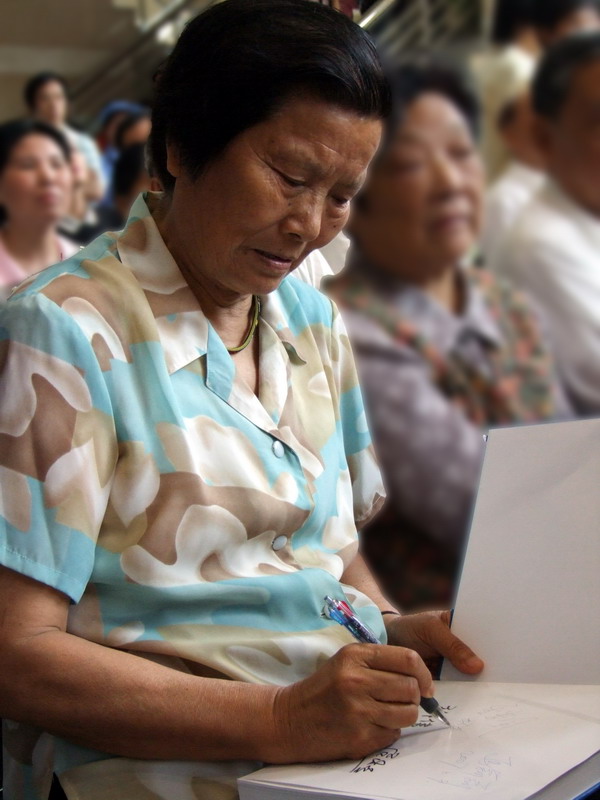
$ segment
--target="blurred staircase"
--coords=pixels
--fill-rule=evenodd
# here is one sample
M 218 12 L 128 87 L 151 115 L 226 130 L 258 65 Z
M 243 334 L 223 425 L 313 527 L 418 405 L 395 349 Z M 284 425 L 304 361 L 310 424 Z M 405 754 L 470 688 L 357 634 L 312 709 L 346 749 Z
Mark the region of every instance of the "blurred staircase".
M 123 97 L 149 103 L 152 95 L 152 78 L 158 66 L 166 56 L 186 23 L 190 18 L 219 0 L 111 0 L 118 11 L 130 13 L 137 27 L 137 36 L 118 56 L 112 57 L 76 85 L 73 90 L 73 110 L 80 120 L 91 122 L 103 106 L 110 100 Z M 358 23 L 372 35 L 383 53 L 390 58 L 403 59 L 417 51 L 434 48 L 436 52 L 444 51 L 451 55 L 464 53 L 466 49 L 472 49 L 482 40 L 484 3 L 480 0 L 379 0 L 364 15 Z

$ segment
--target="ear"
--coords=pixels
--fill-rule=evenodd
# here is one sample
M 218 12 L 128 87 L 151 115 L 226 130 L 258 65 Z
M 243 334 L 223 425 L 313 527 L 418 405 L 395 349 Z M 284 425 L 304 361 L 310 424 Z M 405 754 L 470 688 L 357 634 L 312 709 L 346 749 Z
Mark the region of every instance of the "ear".
M 182 172 L 181 161 L 179 151 L 176 145 L 168 141 L 166 145 L 167 153 L 167 164 L 166 164 L 168 172 L 175 178 L 181 177 Z

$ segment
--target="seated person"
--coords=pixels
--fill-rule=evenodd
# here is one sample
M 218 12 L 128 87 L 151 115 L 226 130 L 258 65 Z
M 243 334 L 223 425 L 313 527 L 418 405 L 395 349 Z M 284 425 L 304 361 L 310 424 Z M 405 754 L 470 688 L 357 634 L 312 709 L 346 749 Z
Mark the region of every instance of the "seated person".
M 481 140 L 480 145 L 488 178 L 493 181 L 500 175 L 510 161 L 510 154 L 498 128 L 498 120 L 505 104 L 517 95 L 533 74 L 539 50 L 539 43 L 531 23 L 530 3 L 525 0 L 497 0 L 494 5 L 491 36 L 491 46 L 480 52 L 475 52 L 469 62 L 478 87 L 481 104 Z
M 46 71 L 37 74 L 27 81 L 24 91 L 24 100 L 33 118 L 57 128 L 65 137 L 73 150 L 81 151 L 86 167 L 86 180 L 85 191 L 88 202 L 96 202 L 101 199 L 105 185 L 100 153 L 94 140 L 87 134 L 76 129 L 67 123 L 69 109 L 68 88 L 65 79 L 57 73 Z
M 71 151 L 65 138 L 58 130 L 41 122 L 29 120 L 7 122 L 0 126 L 0 300 L 5 300 L 12 288 L 31 274 L 74 254 L 78 249 L 75 244 L 58 233 L 57 228 L 71 201 L 73 176 L 70 163 Z
M 533 104 L 538 116 L 538 139 L 545 158 L 549 180 L 524 211 L 506 243 L 490 264 L 496 271 L 529 292 L 547 319 L 558 370 L 575 410 L 581 415 L 598 414 L 600 410 L 600 152 L 598 145 L 598 109 L 600 105 L 600 32 L 569 37 L 551 48 L 540 67 L 533 88 Z
M 564 406 L 549 355 L 542 340 L 537 319 L 524 298 L 500 284 L 489 273 L 464 266 L 480 232 L 483 195 L 483 170 L 474 139 L 478 103 L 459 75 L 448 67 L 430 64 L 403 67 L 392 77 L 393 112 L 388 122 L 384 145 L 354 206 L 348 229 L 353 242 L 345 270 L 327 284 L 343 315 L 354 350 L 376 450 L 381 461 L 389 499 L 385 512 L 375 519 L 362 538 L 365 553 L 388 595 L 407 608 L 451 604 L 457 567 L 461 557 L 483 455 L 483 432 L 490 426 L 553 419 Z
M 380 508 L 383 491 L 369 436 L 352 356 L 338 312 L 326 296 L 290 275 L 308 252 L 327 243 L 346 225 L 350 204 L 379 145 L 390 93 L 373 44 L 359 26 L 331 8 L 292 0 L 231 0 L 213 5 L 187 25 L 157 80 L 151 139 L 152 159 L 164 192 L 138 197 L 122 234 L 105 234 L 67 262 L 49 269 L 13 296 L 0 311 L 1 438 L 0 587 L 0 716 L 12 722 L 4 730 L 11 798 L 47 799 L 53 774 L 71 800 L 224 799 L 236 797 L 235 778 L 266 761 L 278 763 L 360 757 L 389 744 L 418 717 L 419 698 L 433 695 L 432 678 L 423 660 L 441 652 L 466 672 L 479 672 L 483 663 L 448 630 L 449 612 L 400 616 L 381 594 L 358 554 L 358 529 Z M 384 644 L 356 644 L 348 630 L 321 615 L 325 596 L 347 597 Z
M 486 262 L 493 261 L 501 249 L 505 246 L 507 237 L 522 211 L 542 185 L 545 177 L 543 157 L 534 134 L 534 116 L 531 104 L 529 78 L 522 85 L 513 87 L 505 98 L 500 111 L 498 121 L 498 129 L 511 159 L 499 177 L 486 192 L 484 222 L 481 240 L 481 249 Z

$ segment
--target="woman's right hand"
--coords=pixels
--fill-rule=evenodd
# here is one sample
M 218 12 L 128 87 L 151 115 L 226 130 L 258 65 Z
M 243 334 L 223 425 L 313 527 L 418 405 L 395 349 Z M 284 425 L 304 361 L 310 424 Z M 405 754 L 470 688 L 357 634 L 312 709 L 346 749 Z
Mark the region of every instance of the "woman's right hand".
M 322 761 L 349 758 L 360 758 L 378 749 L 388 746 L 399 737 L 401 728 L 412 725 L 418 718 L 420 698 L 434 695 L 431 674 L 418 654 L 407 648 L 386 645 L 352 644 L 343 648 L 310 677 L 279 690 L 275 698 L 274 710 L 277 738 L 274 757 L 268 759 L 273 763 Z

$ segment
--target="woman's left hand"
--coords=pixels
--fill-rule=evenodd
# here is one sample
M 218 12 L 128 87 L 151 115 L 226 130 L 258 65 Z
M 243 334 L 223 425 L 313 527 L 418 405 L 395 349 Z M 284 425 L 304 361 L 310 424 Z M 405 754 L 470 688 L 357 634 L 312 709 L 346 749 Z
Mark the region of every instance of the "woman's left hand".
M 483 670 L 484 663 L 472 650 L 450 631 L 450 611 L 430 611 L 399 616 L 389 615 L 384 616 L 389 644 L 410 648 L 414 650 L 427 662 L 442 656 L 449 659 L 452 664 L 463 673 L 476 674 Z

